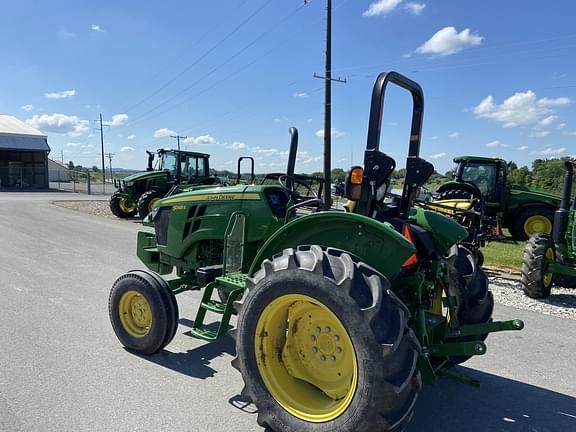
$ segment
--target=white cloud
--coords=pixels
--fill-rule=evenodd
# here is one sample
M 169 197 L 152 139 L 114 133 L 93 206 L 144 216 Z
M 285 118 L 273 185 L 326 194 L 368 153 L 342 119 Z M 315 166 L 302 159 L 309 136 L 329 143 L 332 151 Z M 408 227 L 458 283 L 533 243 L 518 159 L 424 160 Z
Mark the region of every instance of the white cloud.
M 447 154 L 443 152 L 439 153 L 438 153 L 430 155 L 429 158 L 434 160 L 439 159 L 446 157 Z
M 479 45 L 482 43 L 483 37 L 477 34 L 473 34 L 470 29 L 467 28 L 459 33 L 453 26 L 447 26 L 435 33 L 431 38 L 418 48 L 416 50 L 417 53 L 422 54 L 428 54 L 444 56 L 456 54 L 466 48 Z
M 307 121 L 307 123 L 312 123 L 313 121 L 313 119 L 312 118 L 308 118 Z
M 130 151 L 128 152 L 135 151 L 135 149 L 133 147 L 129 146 L 123 146 L 120 150 L 120 152 L 125 152 Z
M 60 28 L 57 34 L 58 36 L 59 37 L 63 39 L 72 39 L 77 37 L 78 36 L 74 33 L 65 29 L 66 28 Z
M 486 147 L 488 148 L 507 147 L 508 147 L 508 145 L 500 142 L 499 140 L 494 140 L 485 144 Z
M 127 139 L 129 140 L 133 140 L 137 137 L 136 136 L 135 134 L 131 134 L 127 136 Z
M 540 155 L 546 156 L 550 156 L 559 155 L 565 152 L 566 148 L 565 147 L 555 148 L 549 147 L 539 152 Z
M 67 90 L 58 92 L 45 93 L 45 97 L 49 99 L 59 99 L 68 98 L 72 97 L 76 95 L 76 90 L 72 89 L 71 90 Z
M 158 129 L 153 133 L 154 138 L 158 138 L 169 137 L 172 135 L 176 135 L 176 132 L 167 128 L 160 128 L 162 129 Z
M 81 145 L 81 148 L 92 148 L 95 146 L 92 144 L 84 144 L 86 145 Z
M 576 131 L 573 132 L 565 131 L 561 133 L 564 135 L 569 136 L 576 136 Z
M 104 30 L 101 26 L 94 24 L 91 25 L 91 30 L 97 32 L 104 32 Z
M 539 126 L 546 127 L 551 125 L 551 124 L 559 117 L 555 115 L 551 115 L 541 120 L 538 124 Z
M 423 11 L 426 7 L 426 4 L 418 3 L 414 3 L 410 2 L 405 5 L 405 9 L 406 9 L 411 13 L 414 15 L 421 15 Z
M 274 148 L 265 148 L 255 147 L 250 150 L 254 153 L 265 156 L 267 157 L 275 155 L 279 155 L 281 153 L 280 151 Z
M 341 137 L 345 135 L 345 133 L 333 128 L 331 128 L 331 137 L 336 138 L 337 138 Z M 318 137 L 323 138 L 324 136 L 324 130 L 322 129 L 319 130 L 314 134 Z
M 109 125 L 109 126 L 114 127 L 121 126 L 127 123 L 129 118 L 127 114 L 121 113 L 123 114 L 117 114 L 112 116 L 112 120 L 105 123 Z
M 388 14 L 398 7 L 402 2 L 404 0 L 379 0 L 369 5 L 371 6 L 363 13 L 363 16 L 375 16 Z
M 548 99 L 548 98 L 537 99 L 536 95 L 533 91 L 529 91 L 516 93 L 508 98 L 501 104 L 495 103 L 493 97 L 489 96 L 484 99 L 472 110 L 478 118 L 489 118 L 502 123 L 504 128 L 514 127 L 522 125 L 537 125 L 555 120 L 555 116 L 549 115 L 553 112 L 549 107 L 556 106 L 561 106 L 573 102 L 567 98 Z
M 78 147 L 82 144 L 78 143 L 70 142 L 65 145 L 68 147 Z
M 534 131 L 529 134 L 529 137 L 534 138 L 541 138 L 550 135 L 550 132 L 548 131 Z
M 294 97 L 301 98 L 307 98 L 309 97 L 308 93 L 304 92 L 297 92 L 293 94 Z
M 529 147 L 525 145 L 518 147 L 518 150 L 522 150 L 523 151 L 528 149 Z
M 195 145 L 201 145 L 199 146 L 208 145 L 212 145 L 217 143 L 216 139 L 209 135 L 200 135 L 202 136 L 194 137 L 189 137 L 184 140 L 184 144 Z
M 34 106 L 30 104 L 26 105 L 24 105 L 20 107 L 23 110 L 29 112 L 33 110 L 34 110 Z
M 56 113 L 49 115 L 45 114 L 41 115 L 35 115 L 30 119 L 26 120 L 26 123 L 37 129 L 41 130 L 46 133 L 51 132 L 53 133 L 66 134 L 70 136 L 77 136 L 81 135 L 89 130 L 89 121 L 83 120 L 76 116 L 70 116 L 58 113 Z
M 460 135 L 461 134 L 457 131 L 454 132 L 448 135 L 449 138 L 458 138 Z
M 433 136 L 429 139 L 433 140 L 437 140 L 441 137 L 437 136 Z
M 244 143 L 235 141 L 231 144 L 226 146 L 226 148 L 236 150 L 241 150 L 246 149 L 249 147 Z
M 561 123 L 557 125 L 557 129 L 561 130 L 563 129 L 568 125 L 565 123 Z

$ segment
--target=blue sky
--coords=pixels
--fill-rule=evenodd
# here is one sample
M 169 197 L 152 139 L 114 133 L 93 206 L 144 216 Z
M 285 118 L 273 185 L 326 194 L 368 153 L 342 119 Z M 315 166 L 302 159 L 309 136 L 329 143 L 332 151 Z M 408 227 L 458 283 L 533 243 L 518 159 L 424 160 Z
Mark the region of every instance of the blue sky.
M 187 149 L 212 153 L 212 167 L 234 169 L 237 156 L 255 155 L 258 172 L 283 170 L 289 141 L 288 126 L 299 127 L 301 156 L 296 170 L 309 172 L 322 169 L 323 83 L 312 74 L 323 73 L 325 0 L 283 0 L 167 1 L 163 2 L 121 1 L 66 1 L 36 2 L 24 0 L 3 3 L 2 58 L 0 65 L 0 113 L 12 114 L 48 134 L 53 157 L 85 166 L 100 165 L 99 137 L 93 128 L 100 111 L 109 125 L 105 130 L 106 152 L 114 152 L 113 166 L 145 168 L 145 150 L 176 146 L 169 134 L 187 135 Z M 433 162 L 441 173 L 452 167 L 451 158 L 461 154 L 499 156 L 524 166 L 536 158 L 576 155 L 576 78 L 574 50 L 576 39 L 573 22 L 576 6 L 573 1 L 559 0 L 549 4 L 521 0 L 470 2 L 454 0 L 334 0 L 333 75 L 347 80 L 347 84 L 333 84 L 333 167 L 349 168 L 351 162 L 360 164 L 366 139 L 369 102 L 373 82 L 380 71 L 396 70 L 421 83 L 425 94 L 425 115 L 421 155 Z M 409 97 L 402 91 L 393 89 L 386 103 L 381 149 L 395 156 L 402 167 L 408 143 Z

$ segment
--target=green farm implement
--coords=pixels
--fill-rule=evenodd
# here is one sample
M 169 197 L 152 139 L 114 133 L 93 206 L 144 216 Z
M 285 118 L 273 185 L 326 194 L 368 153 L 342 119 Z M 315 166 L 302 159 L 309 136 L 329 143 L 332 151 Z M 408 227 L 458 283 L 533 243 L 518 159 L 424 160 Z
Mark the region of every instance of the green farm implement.
M 154 354 L 172 341 L 178 325 L 178 305 L 174 296 L 186 290 L 203 290 L 191 334 L 206 341 L 217 341 L 229 333 L 236 338 L 236 356 L 231 365 L 240 371 L 245 384 L 242 395 L 258 407 L 258 424 L 274 431 L 333 431 L 342 432 L 401 431 L 412 416 L 423 383 L 433 383 L 441 374 L 465 381 L 469 380 L 449 368 L 486 352 L 485 338 L 492 332 L 523 329 L 522 320 L 492 321 L 493 303 L 486 276 L 470 251 L 458 244 L 468 232 L 449 217 L 412 205 L 415 194 L 433 172 L 433 165 L 419 157 L 424 97 L 418 84 L 395 72 L 380 74 L 373 89 L 364 166 L 350 169 L 344 193 L 351 202 L 346 212 L 328 206 L 331 197 L 322 197 L 311 187 L 315 179 L 294 175 L 299 134 L 293 127 L 286 173 L 270 175 L 267 182 L 194 190 L 166 197 L 155 205 L 150 216 L 155 232 L 138 232 L 137 255 L 149 270 L 134 270 L 119 277 L 112 287 L 109 303 L 110 320 L 122 345 L 141 354 Z M 401 199 L 391 205 L 384 200 L 396 161 L 379 150 L 381 122 L 386 87 L 391 83 L 411 92 L 413 108 L 406 177 Z M 325 185 L 330 185 L 330 173 L 325 173 Z
M 499 228 L 507 228 L 515 240 L 525 241 L 533 234 L 542 232 L 548 234 L 552 232 L 554 213 L 560 203 L 560 196 L 510 183 L 508 177 L 509 164 L 502 159 L 471 156 L 461 156 L 454 159 L 456 166 L 454 180 L 440 186 L 437 191 L 441 200 L 465 199 L 472 198 L 482 202 L 482 214 L 484 218 L 484 225 L 488 225 L 490 221 L 496 221 L 493 225 Z
M 524 292 L 530 297 L 539 299 L 550 296 L 552 285 L 556 285 L 568 288 L 576 288 L 576 197 L 572 198 L 572 190 L 574 166 L 574 161 L 566 161 L 561 205 L 555 214 L 553 235 L 543 233 L 532 235 L 526 245 L 523 258 L 522 281 Z
M 207 154 L 177 150 L 170 150 L 160 149 L 156 153 L 148 152 L 148 166 L 146 172 L 137 173 L 115 182 L 117 190 L 112 196 L 109 203 L 112 214 L 120 218 L 134 217 L 137 213 L 143 220 L 151 210 L 156 202 L 167 194 L 172 188 L 180 186 L 207 185 L 213 185 L 219 182 L 218 178 L 209 176 L 209 155 Z M 155 157 L 157 158 L 157 169 L 154 169 L 153 164 Z

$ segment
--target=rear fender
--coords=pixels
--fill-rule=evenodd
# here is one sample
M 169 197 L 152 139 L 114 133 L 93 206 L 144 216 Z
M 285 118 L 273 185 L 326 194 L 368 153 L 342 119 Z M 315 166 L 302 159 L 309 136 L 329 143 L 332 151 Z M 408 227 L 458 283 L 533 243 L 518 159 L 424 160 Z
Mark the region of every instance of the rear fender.
M 402 264 L 415 252 L 415 246 L 393 228 L 391 224 L 379 222 L 368 217 L 352 213 L 331 211 L 302 216 L 292 221 L 274 233 L 259 250 L 251 266 L 249 274 L 253 275 L 260 267 L 263 261 L 270 258 L 288 248 L 295 248 L 300 245 L 318 245 L 340 249 L 357 256 L 365 262 L 389 278 L 398 273 L 401 269 Z

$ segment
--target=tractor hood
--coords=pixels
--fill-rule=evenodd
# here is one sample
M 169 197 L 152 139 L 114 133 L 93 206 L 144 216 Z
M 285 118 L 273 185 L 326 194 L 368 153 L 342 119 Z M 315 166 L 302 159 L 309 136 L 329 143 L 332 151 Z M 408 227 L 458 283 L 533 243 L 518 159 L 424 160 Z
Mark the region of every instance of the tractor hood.
M 530 188 L 524 186 L 516 185 L 512 185 L 510 192 L 513 195 L 521 195 L 532 200 L 537 201 L 545 200 L 548 201 L 557 201 L 558 206 L 561 200 L 561 196 L 553 193 L 548 192 Z
M 165 198 L 158 203 L 159 206 L 180 203 L 192 202 L 201 200 L 204 201 L 227 201 L 241 199 L 243 198 L 242 194 L 244 194 L 251 186 L 243 185 L 229 187 L 220 186 L 202 186 L 196 187 L 192 190 L 183 192 Z
M 166 177 L 167 173 L 167 171 L 149 171 L 145 172 L 139 172 L 128 176 L 122 179 L 126 183 L 132 183 L 138 181 L 146 180 L 151 178 L 160 177 Z

